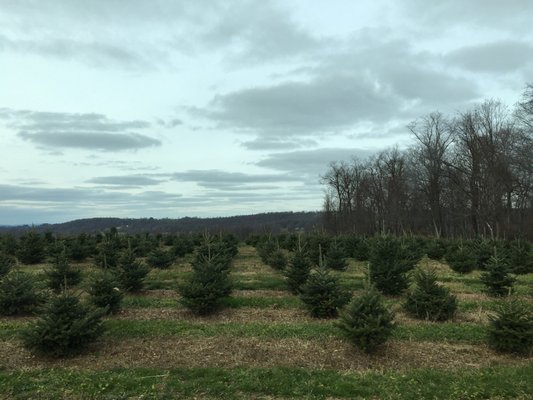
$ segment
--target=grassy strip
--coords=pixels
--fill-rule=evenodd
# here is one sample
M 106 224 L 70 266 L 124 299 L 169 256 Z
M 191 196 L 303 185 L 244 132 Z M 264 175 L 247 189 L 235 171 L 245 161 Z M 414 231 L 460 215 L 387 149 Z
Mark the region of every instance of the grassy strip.
M 38 398 L 42 399 L 79 398 L 129 398 L 158 399 L 183 397 L 190 398 L 204 397 L 226 399 L 251 398 L 269 396 L 292 398 L 324 399 L 329 398 L 432 399 L 484 399 L 488 398 L 509 399 L 526 399 L 533 391 L 533 364 L 523 366 L 513 366 L 455 371 L 445 371 L 421 369 L 401 373 L 397 372 L 340 373 L 335 371 L 292 368 L 240 368 L 232 369 L 212 368 L 190 369 L 119 369 L 98 372 L 57 369 L 47 369 L 31 371 L 0 371 L 0 395 L 15 399 Z
M 165 337 L 181 335 L 200 337 L 212 337 L 224 335 L 239 337 L 264 337 L 276 339 L 295 338 L 317 340 L 335 337 L 341 337 L 341 332 L 335 326 L 333 322 L 329 323 L 272 324 L 258 323 L 196 323 L 185 321 L 163 320 L 150 320 L 146 321 L 132 320 L 115 320 L 111 319 L 106 321 L 107 331 L 105 336 L 119 339 L 124 338 L 147 337 Z M 483 325 L 463 323 L 422 323 L 415 325 L 398 325 L 394 331 L 392 337 L 401 340 L 433 341 L 437 342 L 442 341 L 478 344 L 485 340 L 485 329 Z M 26 325 L 24 322 L 0 323 L 0 339 L 9 339 L 17 336 Z
M 301 301 L 296 297 L 232 297 L 225 300 L 224 305 L 229 308 L 236 308 L 251 307 L 261 309 L 276 307 L 282 309 L 301 308 Z M 122 306 L 126 308 L 182 308 L 177 298 L 161 298 L 153 297 L 131 296 L 127 296 L 123 299 Z

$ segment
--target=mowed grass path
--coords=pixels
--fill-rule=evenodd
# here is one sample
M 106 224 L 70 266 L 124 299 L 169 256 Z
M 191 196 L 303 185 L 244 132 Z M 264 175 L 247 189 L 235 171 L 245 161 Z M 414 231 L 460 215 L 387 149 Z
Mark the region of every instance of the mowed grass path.
M 52 360 L 35 357 L 22 348 L 17 335 L 32 318 L 0 318 L 0 398 L 36 398 L 51 399 L 104 398 L 108 399 L 143 398 L 354 398 L 411 399 L 430 398 L 441 399 L 530 398 L 533 391 L 533 359 L 495 353 L 485 345 L 485 328 L 489 315 L 499 303 L 483 294 L 478 272 L 463 276 L 455 273 L 442 263 L 423 260 L 421 266 L 435 268 L 442 284 L 450 288 L 459 298 L 459 314 L 452 322 L 438 323 L 414 320 L 401 311 L 402 297 L 386 298 L 387 303 L 396 313 L 397 327 L 391 340 L 375 355 L 362 354 L 346 342 L 332 320 L 317 320 L 308 316 L 299 299 L 287 292 L 283 274 L 261 263 L 253 247 L 241 246 L 231 269 L 236 290 L 219 314 L 203 318 L 193 316 L 180 306 L 176 288 L 191 272 L 189 258 L 182 259 L 168 270 L 152 270 L 146 281 L 146 291 L 125 297 L 121 314 L 106 319 L 107 333 L 87 354 L 65 360 Z M 347 271 L 337 273 L 342 284 L 356 295 L 364 286 L 366 263 L 351 261 Z M 533 273 L 518 278 L 516 293 L 523 300 L 533 302 Z M 87 278 L 95 271 L 87 262 L 79 266 Z M 26 267 L 42 279 L 45 266 Z

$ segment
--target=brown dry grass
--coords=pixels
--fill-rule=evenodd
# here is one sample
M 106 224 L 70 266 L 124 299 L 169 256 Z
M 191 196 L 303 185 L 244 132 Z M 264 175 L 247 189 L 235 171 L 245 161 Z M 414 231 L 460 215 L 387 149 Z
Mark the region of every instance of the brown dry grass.
M 105 340 L 95 345 L 88 354 L 64 360 L 52 360 L 33 356 L 16 341 L 2 342 L 0 349 L 0 364 L 3 368 L 24 370 L 47 367 L 89 370 L 99 370 L 115 368 L 128 368 L 231 367 L 256 367 L 266 368 L 280 366 L 319 369 L 333 369 L 343 371 L 362 371 L 407 370 L 413 368 L 427 368 L 450 369 L 469 367 L 474 368 L 490 366 L 496 364 L 518 364 L 532 362 L 533 358 L 518 359 L 514 357 L 495 353 L 483 345 L 478 345 L 393 341 L 389 342 L 376 354 L 368 355 L 356 350 L 347 342 L 340 339 L 316 340 L 290 339 L 240 338 L 221 336 L 210 338 L 193 338 L 189 337 L 137 339 L 117 341 Z

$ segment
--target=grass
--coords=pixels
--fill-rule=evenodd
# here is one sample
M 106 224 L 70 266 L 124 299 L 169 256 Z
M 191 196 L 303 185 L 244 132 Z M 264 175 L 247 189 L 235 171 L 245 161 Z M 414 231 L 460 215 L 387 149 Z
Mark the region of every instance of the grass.
M 59 369 L 45 369 L 30 371 L 0 371 L 0 394 L 13 399 L 37 398 L 42 399 L 105 398 L 111 399 L 140 398 L 146 399 L 189 398 L 205 398 L 232 399 L 266 397 L 324 399 L 328 398 L 431 399 L 527 399 L 533 391 L 533 364 L 523 366 L 504 366 L 463 371 L 437 371 L 430 369 L 418 369 L 407 372 L 388 372 L 344 373 L 328 370 L 315 370 L 296 368 L 234 368 L 230 369 L 216 368 L 144 369 L 117 369 L 97 372 Z
M 251 307 L 260 309 L 271 308 L 280 308 L 284 309 L 301 308 L 301 301 L 296 297 L 288 297 L 230 297 L 224 301 L 224 306 L 228 308 L 238 308 Z M 122 303 L 123 308 L 182 308 L 179 302 L 178 298 L 167 298 L 136 296 L 125 296 Z

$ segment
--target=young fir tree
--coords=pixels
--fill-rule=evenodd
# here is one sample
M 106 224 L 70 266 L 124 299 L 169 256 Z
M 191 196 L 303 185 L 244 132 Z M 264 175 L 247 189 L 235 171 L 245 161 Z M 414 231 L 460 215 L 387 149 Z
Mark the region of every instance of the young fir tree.
M 454 246 L 448 250 L 445 256 L 445 259 L 448 264 L 454 271 L 462 274 L 466 274 L 471 272 L 476 269 L 478 262 L 477 256 L 475 251 L 471 247 L 461 244 L 457 246 Z
M 522 274 L 533 273 L 533 249 L 530 243 L 522 239 L 516 239 L 510 243 L 510 246 L 508 250 L 509 265 L 512 273 L 518 274 Z
M 219 262 L 216 256 L 208 252 L 208 256 L 198 260 L 193 265 L 193 274 L 178 289 L 181 296 L 181 303 L 195 314 L 202 315 L 208 315 L 218 310 L 222 305 L 224 300 L 229 297 L 232 291 L 232 282 L 229 276 L 229 271 L 225 262 Z
M 8 274 L 16 264 L 16 259 L 12 256 L 0 251 L 0 279 L 4 276 Z
M 497 351 L 525 355 L 533 355 L 533 313 L 531 306 L 516 300 L 512 300 L 503 303 L 497 311 L 496 314 L 491 317 L 488 330 L 488 344 Z
M 277 270 L 283 270 L 286 268 L 287 264 L 288 263 L 287 258 L 282 250 L 278 247 L 277 249 L 272 252 L 268 258 L 268 265 Z
M 0 280 L 0 315 L 24 315 L 33 313 L 45 300 L 43 295 L 37 290 L 33 276 L 22 271 L 14 270 L 9 273 Z
M 49 302 L 43 310 L 39 319 L 23 331 L 21 335 L 25 347 L 36 353 L 53 357 L 62 357 L 75 355 L 82 352 L 103 333 L 102 316 L 106 313 L 105 309 L 93 310 L 79 302 L 79 298 L 64 291 Z
M 258 243 L 257 247 L 257 252 L 260 258 L 263 263 L 269 265 L 269 260 L 272 253 L 276 251 L 278 247 L 274 241 L 269 236 Z
M 441 239 L 435 238 L 428 242 L 427 249 L 426 248 L 428 258 L 432 260 L 441 260 L 444 256 L 446 253 L 446 246 L 445 242 Z
M 104 308 L 108 314 L 114 314 L 120 312 L 123 294 L 119 287 L 120 285 L 115 276 L 108 270 L 103 270 L 99 274 L 95 275 L 91 281 L 89 290 L 90 300 L 93 305 L 99 308 Z
M 452 295 L 448 289 L 442 286 L 437 283 L 437 277 L 434 271 L 430 271 L 418 270 L 414 275 L 416 286 L 407 296 L 404 308 L 408 313 L 416 318 L 434 321 L 444 321 L 453 317 L 457 309 L 457 300 L 456 296 Z
M 37 264 L 45 260 L 45 242 L 42 236 L 34 231 L 30 231 L 22 236 L 19 240 L 17 251 L 17 257 L 19 261 L 23 264 Z
M 117 279 L 124 290 L 128 292 L 137 292 L 143 289 L 144 282 L 143 282 L 146 276 L 149 272 L 149 268 L 144 263 L 137 259 L 133 250 L 132 250 L 130 245 L 121 255 L 119 259 L 116 274 Z
M 53 260 L 52 268 L 46 271 L 45 274 L 48 279 L 48 286 L 57 293 L 63 288 L 75 286 L 81 282 L 81 273 L 78 269 L 74 269 L 69 262 L 65 250 L 59 254 L 56 254 Z
M 494 246 L 496 245 L 489 240 L 482 238 L 478 238 L 471 243 L 471 248 L 474 252 L 477 259 L 477 268 L 481 270 L 485 270 L 488 263 L 490 259 L 494 253 Z
M 175 257 L 173 253 L 162 248 L 158 247 L 150 252 L 147 257 L 147 262 L 150 267 L 160 269 L 168 269 L 172 265 L 175 260 Z
M 393 314 L 384 304 L 383 298 L 379 292 L 371 286 L 363 292 L 360 296 L 354 297 L 348 305 L 340 312 L 340 319 L 337 324 L 347 338 L 357 347 L 368 353 L 373 352 L 389 338 L 394 327 Z
M 491 257 L 485 267 L 485 272 L 483 272 L 480 278 L 481 282 L 485 285 L 485 292 L 491 296 L 498 297 L 506 296 L 511 294 L 514 283 L 516 279 L 510 275 L 510 270 L 505 260 L 496 255 Z
M 343 271 L 347 269 L 348 265 L 345 255 L 344 249 L 335 241 L 330 247 L 326 255 L 325 259 L 325 263 L 328 268 L 336 270 Z
M 380 291 L 384 294 L 391 295 L 398 295 L 408 288 L 409 284 L 409 279 L 408 272 L 413 269 L 416 263 L 416 258 L 410 254 L 407 249 L 398 239 L 390 237 L 384 237 L 375 240 L 372 247 L 369 262 L 369 271 L 368 271 L 370 282 Z
M 340 286 L 338 279 L 330 273 L 322 260 L 317 268 L 312 272 L 308 278 L 305 284 L 301 287 L 300 298 L 313 317 L 320 318 L 329 318 L 336 317 L 339 309 L 345 305 L 350 299 L 350 294 Z
M 300 238 L 298 238 L 298 247 L 290 259 L 288 266 L 284 272 L 289 290 L 294 294 L 300 294 L 300 289 L 305 283 L 310 275 L 311 267 L 311 262 L 307 257 L 301 245 Z

